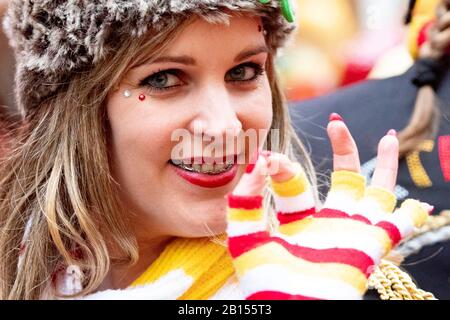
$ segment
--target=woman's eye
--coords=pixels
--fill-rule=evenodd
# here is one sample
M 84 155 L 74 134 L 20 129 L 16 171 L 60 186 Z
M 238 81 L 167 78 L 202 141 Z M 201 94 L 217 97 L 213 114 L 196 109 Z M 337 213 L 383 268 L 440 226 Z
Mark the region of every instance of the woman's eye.
M 167 70 L 165 71 L 161 71 L 154 74 L 148 77 L 141 82 L 141 84 L 155 90 L 164 90 L 183 85 L 183 83 L 180 79 L 178 75 L 176 70 Z
M 263 68 L 259 65 L 252 63 L 246 63 L 248 64 L 243 64 L 236 67 L 230 70 L 226 75 L 225 80 L 228 81 L 249 81 L 256 80 L 259 76 L 263 74 L 264 72 Z

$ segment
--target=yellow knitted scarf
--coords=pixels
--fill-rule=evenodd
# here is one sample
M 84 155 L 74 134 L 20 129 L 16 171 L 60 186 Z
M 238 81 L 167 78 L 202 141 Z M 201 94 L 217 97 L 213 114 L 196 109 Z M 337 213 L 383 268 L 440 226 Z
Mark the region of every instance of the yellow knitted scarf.
M 220 243 L 225 241 L 226 237 L 223 235 L 215 239 L 209 238 L 177 238 L 167 245 L 163 252 L 152 264 L 147 270 L 132 283 L 132 287 L 149 284 L 175 270 L 180 269 L 188 276 L 192 278 L 193 282 L 189 289 L 178 299 L 183 300 L 204 300 L 209 298 L 217 292 L 234 273 L 232 262 L 225 245 Z

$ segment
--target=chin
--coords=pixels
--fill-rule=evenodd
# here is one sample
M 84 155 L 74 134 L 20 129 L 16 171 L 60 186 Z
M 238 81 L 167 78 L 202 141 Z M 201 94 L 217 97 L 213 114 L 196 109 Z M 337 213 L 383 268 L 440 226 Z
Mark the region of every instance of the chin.
M 219 235 L 226 232 L 227 223 L 226 216 L 226 203 L 224 198 L 210 201 L 194 208 L 185 215 L 190 218 L 187 223 L 191 226 L 189 229 L 188 225 L 180 226 L 185 230 L 190 230 L 188 237 L 201 237 Z

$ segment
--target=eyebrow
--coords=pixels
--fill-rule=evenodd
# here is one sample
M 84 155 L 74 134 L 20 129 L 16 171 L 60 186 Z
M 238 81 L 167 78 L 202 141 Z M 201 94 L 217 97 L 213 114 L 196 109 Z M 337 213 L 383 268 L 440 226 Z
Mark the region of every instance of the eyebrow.
M 190 66 L 196 65 L 196 60 L 189 56 L 183 55 L 181 56 L 163 56 L 155 59 L 150 63 L 165 63 L 169 62 L 182 64 Z M 266 45 L 261 46 L 257 47 L 251 49 L 245 50 L 239 53 L 234 60 L 236 63 L 261 53 L 266 53 L 269 51 Z
M 196 63 L 196 61 L 192 58 L 188 56 L 182 55 L 184 56 L 166 56 L 160 57 L 150 62 L 153 63 L 161 63 L 170 62 L 188 65 L 195 65 Z
M 268 53 L 268 48 L 266 45 L 264 45 L 248 50 L 245 50 L 238 54 L 235 59 L 234 62 L 239 62 L 255 55 L 257 55 L 261 53 Z

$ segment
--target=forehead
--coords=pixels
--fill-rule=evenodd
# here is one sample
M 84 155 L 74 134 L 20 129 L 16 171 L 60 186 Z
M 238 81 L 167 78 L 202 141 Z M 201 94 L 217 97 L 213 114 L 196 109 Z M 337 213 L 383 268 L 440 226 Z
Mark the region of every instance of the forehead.
M 209 22 L 202 18 L 197 18 L 187 25 L 180 34 L 177 35 L 170 45 L 166 48 L 165 53 L 172 54 L 179 54 L 203 56 L 211 56 L 212 53 L 216 54 L 233 54 L 240 51 L 244 48 L 262 46 L 265 44 L 265 38 L 262 29 L 262 21 L 260 17 L 250 16 L 230 16 L 227 22 Z

